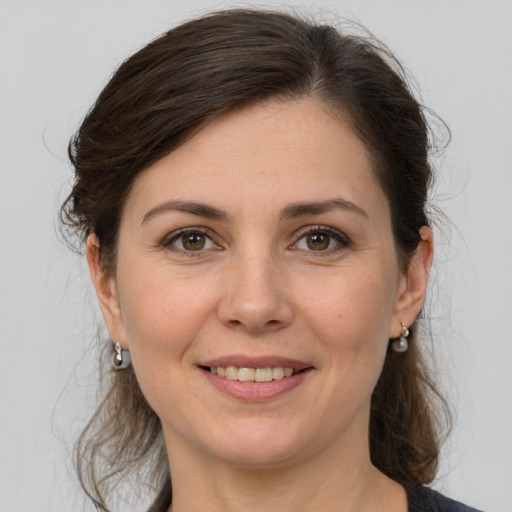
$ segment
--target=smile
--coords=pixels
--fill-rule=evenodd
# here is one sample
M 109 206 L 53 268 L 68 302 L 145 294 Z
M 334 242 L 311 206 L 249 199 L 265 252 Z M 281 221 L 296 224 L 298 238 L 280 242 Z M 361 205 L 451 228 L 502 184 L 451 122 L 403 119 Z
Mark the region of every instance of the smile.
M 209 383 L 223 394 L 240 401 L 253 402 L 260 402 L 276 398 L 300 386 L 314 372 L 315 368 L 306 362 L 288 358 L 275 356 L 261 357 L 248 357 L 240 355 L 225 357 L 220 357 L 214 360 L 204 362 L 198 366 Z
M 300 370 L 296 370 L 290 367 L 284 367 L 280 366 L 270 367 L 253 368 L 230 366 L 225 367 L 221 366 L 213 366 L 208 368 L 211 373 L 230 380 L 234 380 L 242 382 L 270 382 L 274 380 L 279 380 L 290 377 L 295 374 L 299 373 Z

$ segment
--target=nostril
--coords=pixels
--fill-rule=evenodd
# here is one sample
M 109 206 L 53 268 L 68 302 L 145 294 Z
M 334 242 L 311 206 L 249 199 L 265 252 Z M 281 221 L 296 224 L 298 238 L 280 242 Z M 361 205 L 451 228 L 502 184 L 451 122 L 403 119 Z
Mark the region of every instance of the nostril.
M 246 295 L 240 292 L 235 297 L 227 296 L 221 300 L 218 306 L 217 314 L 219 319 L 223 324 L 232 328 L 239 328 L 244 327 L 249 332 L 260 332 L 265 330 L 274 331 L 287 326 L 290 322 L 293 316 L 290 304 L 283 298 L 274 294 L 267 293 L 258 295 L 255 291 L 251 296 L 250 291 L 245 291 Z

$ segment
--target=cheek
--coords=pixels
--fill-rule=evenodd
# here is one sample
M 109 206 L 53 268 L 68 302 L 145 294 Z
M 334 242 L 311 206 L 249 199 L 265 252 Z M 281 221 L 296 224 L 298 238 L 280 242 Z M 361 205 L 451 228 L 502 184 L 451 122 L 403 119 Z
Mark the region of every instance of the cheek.
M 193 347 L 195 337 L 210 315 L 214 302 L 212 292 L 215 288 L 203 280 L 199 283 L 195 280 L 184 277 L 179 278 L 157 267 L 136 271 L 132 265 L 130 273 L 125 274 L 125 279 L 120 278 L 120 297 L 126 336 L 136 367 L 141 365 L 159 367 L 163 364 L 173 366 L 180 364 Z
M 380 274 L 376 277 L 352 270 L 345 275 L 327 280 L 319 285 L 320 292 L 307 294 L 307 301 L 304 297 L 302 310 L 307 312 L 307 321 L 313 328 L 315 336 L 322 341 L 322 348 L 326 356 L 325 360 L 330 367 L 332 379 L 337 381 L 336 386 L 341 396 L 353 395 L 360 398 L 362 393 L 370 394 L 380 374 L 387 351 L 389 326 L 394 306 L 395 287 Z
M 191 391 L 187 389 L 187 383 L 182 369 L 190 368 L 193 360 L 195 341 L 202 325 L 207 321 L 209 297 L 200 293 L 188 282 L 184 285 L 178 280 L 169 278 L 163 273 L 153 268 L 153 272 L 139 272 L 144 279 L 129 276 L 120 284 L 120 296 L 126 336 L 137 380 L 147 401 L 155 411 L 180 411 L 180 397 L 190 397 Z M 126 287 L 121 286 L 124 281 Z
M 366 340 L 367 344 L 379 343 L 387 340 L 389 324 L 394 308 L 396 292 L 395 288 L 384 274 L 379 272 L 377 276 L 369 276 L 350 268 L 338 274 L 317 282 L 313 292 L 310 283 L 305 283 L 298 295 L 301 297 L 299 308 L 307 314 L 308 320 L 324 333 L 329 333 L 329 339 L 338 337 L 339 343 L 351 348 L 356 348 L 361 345 L 361 340 Z

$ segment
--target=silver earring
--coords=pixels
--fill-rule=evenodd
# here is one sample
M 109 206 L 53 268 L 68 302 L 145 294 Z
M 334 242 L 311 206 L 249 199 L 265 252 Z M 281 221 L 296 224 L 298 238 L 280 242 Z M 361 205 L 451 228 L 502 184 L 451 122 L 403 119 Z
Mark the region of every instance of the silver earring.
M 396 352 L 402 353 L 408 350 L 408 342 L 407 337 L 410 335 L 409 330 L 404 323 L 401 323 L 402 328 L 401 333 L 399 338 L 394 340 L 391 344 L 391 349 Z
M 122 370 L 128 367 L 131 362 L 130 354 L 128 350 L 124 350 L 120 345 L 119 340 L 113 343 L 114 354 L 112 360 L 112 365 L 113 369 L 118 370 Z

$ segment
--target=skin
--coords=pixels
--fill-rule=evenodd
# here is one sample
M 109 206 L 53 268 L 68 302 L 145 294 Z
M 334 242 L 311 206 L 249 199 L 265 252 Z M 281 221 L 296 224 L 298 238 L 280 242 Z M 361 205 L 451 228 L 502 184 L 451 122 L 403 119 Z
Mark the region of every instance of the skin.
M 192 139 L 145 170 L 135 182 L 122 213 L 115 275 L 105 273 L 100 264 L 98 240 L 93 233 L 86 244 L 91 273 L 110 336 L 130 351 L 136 374 L 144 395 L 161 420 L 173 478 L 173 511 L 290 510 L 324 511 L 355 510 L 407 511 L 405 491 L 371 465 L 368 444 L 369 401 L 388 349 L 389 339 L 400 336 L 401 322 L 411 325 L 423 303 L 433 251 L 432 233 L 427 227 L 421 230 L 422 240 L 405 273 L 400 270 L 392 234 L 388 202 L 376 179 L 363 143 L 342 123 L 328 114 L 316 100 L 309 98 L 294 102 L 272 101 L 227 114 L 211 123 Z M 255 402 L 236 399 L 215 388 L 199 366 L 209 360 L 236 355 L 285 357 L 304 362 L 311 368 L 299 384 L 275 398 Z M 223 213 L 218 219 L 199 211 L 169 201 L 201 202 Z M 201 250 L 188 250 L 178 229 L 193 228 Z M 291 204 L 321 202 L 325 211 L 310 208 L 292 209 Z M 343 208 L 332 204 L 333 199 L 345 201 Z

